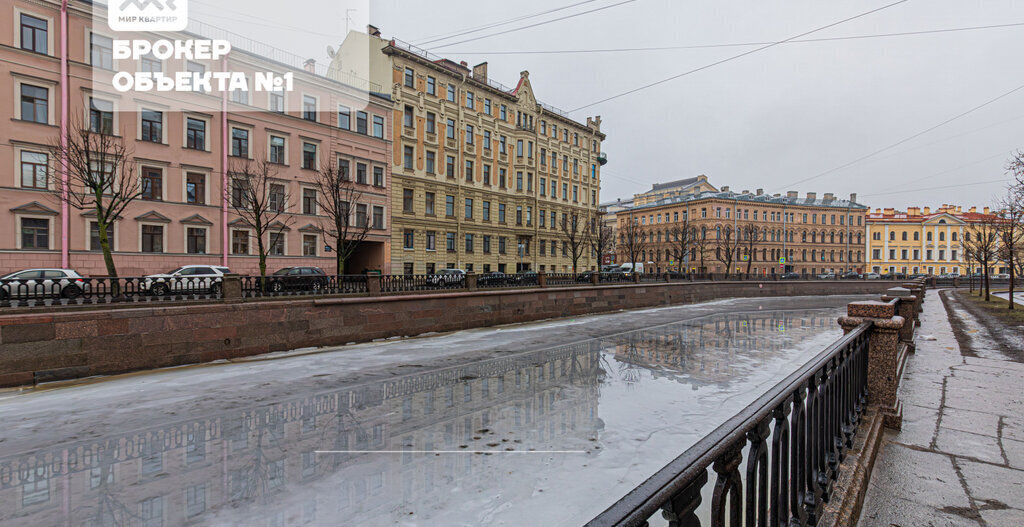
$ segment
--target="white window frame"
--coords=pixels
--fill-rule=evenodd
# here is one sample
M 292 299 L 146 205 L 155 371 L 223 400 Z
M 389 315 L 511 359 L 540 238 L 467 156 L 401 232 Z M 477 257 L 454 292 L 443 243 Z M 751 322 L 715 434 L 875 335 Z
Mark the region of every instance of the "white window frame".
M 92 29 L 86 29 L 84 32 L 84 54 L 83 63 L 90 65 L 92 67 L 106 71 L 119 71 L 119 59 L 112 57 L 112 66 L 111 70 L 107 70 L 93 64 L 91 53 L 92 49 L 91 44 L 91 37 L 93 34 L 108 38 L 112 41 L 117 40 L 117 36 Z
M 289 256 L 288 245 L 289 240 L 288 231 L 282 229 L 280 230 L 268 230 L 267 235 L 268 237 L 266 241 L 267 253 L 268 257 L 273 257 L 280 258 Z M 272 247 L 271 242 L 273 234 L 279 234 L 283 236 L 283 240 L 282 244 L 283 248 L 283 254 L 279 255 L 275 255 L 270 252 Z
M 241 227 L 243 228 L 235 227 L 229 227 L 229 241 L 228 248 L 229 256 L 247 256 L 252 255 L 252 241 L 254 238 L 252 233 L 252 229 Z M 233 248 L 234 232 L 245 232 L 247 238 L 246 253 L 234 253 Z
M 22 219 L 38 219 L 47 220 L 48 224 L 48 246 L 46 250 L 54 250 L 56 233 L 54 220 L 55 216 L 29 213 L 16 213 L 15 216 L 14 226 L 17 250 L 23 250 L 22 242 L 21 223 Z M 27 249 L 30 250 L 42 250 L 40 249 Z
M 47 90 L 47 125 L 55 125 L 55 112 L 58 101 L 53 100 L 56 92 L 57 82 L 45 79 L 22 75 L 13 72 L 12 76 L 14 80 L 13 84 L 14 88 L 13 100 L 14 102 L 14 119 L 23 122 L 21 110 L 21 95 L 22 85 L 26 84 Z M 34 121 L 29 121 L 30 123 L 41 124 Z
M 204 203 L 201 205 L 214 205 L 210 199 L 210 191 L 212 184 L 212 169 L 201 167 L 196 167 L 188 165 L 181 165 L 180 171 L 181 189 L 181 202 L 190 205 L 200 205 L 187 203 L 187 177 L 189 173 L 199 173 L 203 174 L 205 178 L 204 185 Z
M 140 254 L 174 254 L 169 250 L 168 241 L 168 231 L 169 224 L 160 222 L 151 222 L 141 221 L 137 223 L 137 252 Z M 162 239 L 161 241 L 163 252 L 143 252 L 142 237 L 143 226 L 158 226 L 162 228 Z
M 120 129 L 121 100 L 121 96 L 104 92 L 98 92 L 86 89 L 83 93 L 84 100 L 83 101 L 84 112 L 83 119 L 84 126 L 91 127 L 91 103 L 92 99 L 111 103 L 113 116 L 112 135 L 116 137 L 120 137 L 121 127 Z M 138 132 L 140 138 L 141 136 L 141 126 Z M 139 123 L 142 123 L 140 118 Z
M 199 255 L 210 255 L 210 226 L 203 225 L 189 224 L 182 224 L 182 254 Z M 188 253 L 188 228 L 196 229 L 201 229 L 206 232 L 205 241 L 206 246 L 203 253 Z
M 183 149 L 190 150 L 187 146 L 187 142 L 188 128 L 187 124 L 188 118 L 202 121 L 205 123 L 204 144 L 202 149 L 197 151 L 210 152 L 212 140 L 212 116 L 198 113 L 181 112 L 181 145 Z M 230 146 L 230 134 L 229 137 L 229 142 L 228 149 Z
M 91 243 L 91 224 L 97 221 L 91 217 L 85 217 L 84 234 L 85 246 L 87 251 L 102 251 L 101 247 L 92 248 Z M 113 239 L 110 240 L 112 245 L 111 250 L 113 252 L 117 252 L 119 248 L 118 237 L 119 239 L 119 221 L 113 221 Z
M 228 157 L 234 157 L 231 153 L 233 137 L 233 129 L 237 128 L 249 131 L 249 136 L 247 157 L 240 159 L 245 159 L 254 160 L 254 149 L 255 126 L 235 121 L 228 121 L 228 142 L 226 146 Z
M 143 174 L 146 169 L 158 169 L 161 173 L 161 187 L 159 200 L 146 200 L 139 197 L 138 200 L 142 202 L 169 202 L 167 190 L 170 165 L 166 165 L 149 161 L 139 161 L 137 168 L 138 188 L 141 193 L 142 189 L 142 178 Z
M 268 129 L 266 131 L 266 143 L 267 161 L 270 162 L 271 142 L 272 137 L 278 137 L 284 139 L 284 162 L 279 165 L 288 167 L 290 159 L 289 153 L 290 145 L 290 134 L 286 132 L 280 132 L 276 130 Z
M 18 188 L 35 191 L 40 191 L 44 190 L 31 187 L 22 187 L 22 152 L 45 154 L 47 157 L 47 176 L 46 188 L 50 190 L 54 188 L 49 176 L 54 173 L 55 163 L 55 155 L 47 147 L 41 146 L 34 146 L 14 144 L 14 177 L 15 179 L 13 187 Z
M 47 21 L 47 56 L 55 56 L 55 46 L 54 48 L 56 25 L 53 17 L 40 14 L 15 5 L 14 8 L 14 47 L 20 50 L 22 49 L 21 32 L 21 15 L 23 14 Z
M 301 233 L 303 245 L 300 249 L 302 252 L 302 256 L 308 258 L 320 257 L 320 235 L 315 233 L 304 232 Z M 306 236 L 313 236 L 315 240 L 314 247 L 314 255 L 306 255 L 304 249 L 304 242 Z
M 156 144 L 169 145 L 169 140 L 168 113 L 169 107 L 160 104 L 138 101 L 142 104 L 137 104 L 136 119 L 136 141 L 142 142 L 142 111 L 153 111 L 160 112 L 162 117 L 161 124 L 161 140 L 158 144 L 147 140 L 142 144 Z M 118 119 L 115 114 L 115 125 Z
M 320 123 L 320 114 L 321 98 L 319 95 L 303 92 L 302 95 L 302 104 L 300 117 L 305 121 L 305 107 L 306 97 L 312 98 L 314 102 L 314 114 L 315 120 L 308 122 L 313 122 Z

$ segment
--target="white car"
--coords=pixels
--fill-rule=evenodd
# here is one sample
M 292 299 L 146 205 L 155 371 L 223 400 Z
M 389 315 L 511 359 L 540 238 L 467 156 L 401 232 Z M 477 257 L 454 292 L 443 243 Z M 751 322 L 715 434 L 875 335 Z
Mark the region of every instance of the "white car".
M 140 285 L 141 291 L 147 291 L 155 296 L 165 296 L 171 293 L 184 293 L 188 294 L 204 292 L 208 292 L 215 295 L 221 293 L 223 276 L 232 272 L 226 267 L 203 265 L 188 265 L 172 270 L 167 273 L 147 275 Z
M 881 275 L 877 273 L 871 272 L 864 274 L 864 279 L 871 280 L 876 280 L 881 278 Z
M 76 271 L 68 269 L 28 269 L 14 272 L 0 277 L 0 300 L 5 300 L 9 298 L 29 298 L 58 297 L 74 299 L 90 289 L 87 281 Z
M 1001 280 L 1008 280 L 1010 277 L 1009 273 L 1001 273 L 993 275 L 993 278 Z

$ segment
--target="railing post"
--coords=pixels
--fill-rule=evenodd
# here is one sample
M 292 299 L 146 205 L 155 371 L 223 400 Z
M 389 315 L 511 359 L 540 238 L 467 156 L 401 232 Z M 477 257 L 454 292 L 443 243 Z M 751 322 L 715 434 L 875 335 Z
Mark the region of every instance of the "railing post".
M 380 296 L 382 291 L 381 284 L 382 276 L 377 274 L 367 274 L 367 291 L 370 296 Z
M 476 291 L 478 287 L 478 276 L 474 272 L 470 272 L 466 274 L 466 289 L 469 291 Z
M 708 481 L 708 473 L 705 469 L 691 482 L 665 504 L 662 509 L 662 515 L 669 523 L 669 527 L 700 527 L 701 523 L 696 512 L 702 501 L 702 489 Z
M 227 274 L 229 275 L 224 275 L 222 283 L 222 300 L 226 302 L 229 301 L 240 301 L 242 298 L 242 288 L 240 276 L 237 274 Z
M 897 314 L 905 319 L 905 321 L 913 321 L 917 319 L 916 307 L 917 305 L 917 300 L 916 296 L 912 295 L 912 291 L 903 287 L 890 288 L 882 298 L 882 302 L 889 302 L 893 300 L 898 300 L 897 310 Z M 908 351 L 912 353 L 916 351 L 916 347 L 914 341 L 915 323 L 905 323 L 900 331 L 900 340 L 908 346 Z
M 547 272 L 542 270 L 537 273 L 537 277 L 538 287 L 543 288 L 547 287 Z
M 848 314 L 838 320 L 846 333 L 864 322 L 872 322 L 868 346 L 868 403 L 879 406 L 884 418 L 883 424 L 889 428 L 900 429 L 902 424 L 902 406 L 897 396 L 901 373 L 900 333 L 907 321 L 903 317 L 896 314 L 896 306 L 892 303 L 876 301 L 848 303 Z
M 598 285 L 600 281 L 600 272 L 598 271 L 593 271 L 590 277 L 590 281 L 592 285 Z

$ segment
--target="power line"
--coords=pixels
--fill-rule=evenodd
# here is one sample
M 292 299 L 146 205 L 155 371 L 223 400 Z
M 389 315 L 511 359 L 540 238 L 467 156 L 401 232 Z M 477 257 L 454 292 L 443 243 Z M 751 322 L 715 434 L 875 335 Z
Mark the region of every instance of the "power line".
M 455 45 L 519 31 L 581 16 L 637 1 L 638 0 L 625 0 L 620 2 L 597 8 L 556 18 L 528 25 L 493 33 L 455 42 L 435 46 L 433 49 L 438 49 Z M 900 0 L 904 2 L 909 0 Z
M 1005 179 L 993 180 L 960 184 L 941 186 L 921 188 L 909 190 L 897 191 L 869 194 L 862 196 L 863 197 L 881 196 L 886 195 L 914 192 L 918 192 L 932 190 L 936 190 L 969 186 L 992 183 L 1007 182 L 1006 178 Z
M 910 0 L 899 0 L 893 3 L 811 30 L 780 41 L 776 42 L 721 60 L 657 81 L 621 93 L 571 110 L 570 113 L 584 109 L 669 82 L 688 75 L 765 50 L 778 45 L 786 43 L 804 36 L 830 28 L 883 10 L 904 3 Z
M 533 50 L 472 52 L 456 51 L 461 55 L 516 55 L 539 54 L 582 54 L 656 51 L 740 47 L 746 47 L 772 44 L 772 42 L 747 42 L 743 43 L 729 43 L 649 47 L 565 50 Z M 964 27 L 917 31 L 847 36 L 789 40 L 787 44 L 867 39 L 904 36 L 932 34 L 1004 28 L 1024 26 L 1024 22 L 994 25 Z
M 527 15 L 523 15 L 502 21 L 490 23 L 485 25 L 469 28 L 465 28 L 451 32 L 424 37 L 424 41 L 414 44 L 420 47 L 441 40 L 445 40 L 493 28 L 531 18 L 537 17 L 586 4 L 595 2 L 599 0 L 586 0 L 571 4 Z
M 871 153 L 844 164 L 825 171 L 810 177 L 784 185 L 779 188 L 793 186 L 813 180 L 849 167 L 910 141 L 987 106 L 1023 89 L 1024 89 L 1024 84 L 1015 88 L 968 110 L 920 132 L 914 134 Z

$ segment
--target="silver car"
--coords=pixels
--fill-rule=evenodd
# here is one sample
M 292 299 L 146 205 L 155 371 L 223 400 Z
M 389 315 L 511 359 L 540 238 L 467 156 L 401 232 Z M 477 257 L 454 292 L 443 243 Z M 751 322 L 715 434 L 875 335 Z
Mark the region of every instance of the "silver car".
M 222 288 L 223 276 L 232 272 L 227 268 L 219 266 L 201 265 L 187 265 L 170 271 L 166 273 L 148 275 L 142 280 L 141 289 L 150 293 L 155 296 L 165 296 L 172 293 L 184 293 L 188 294 L 204 292 L 208 292 L 214 295 L 219 294 Z
M 55 297 L 73 299 L 78 297 L 89 290 L 89 283 L 76 271 L 68 269 L 28 269 L 14 272 L 0 277 L 0 300 L 5 300 L 9 298 L 17 298 L 21 299 Z

